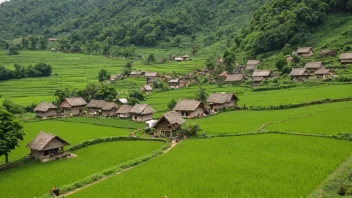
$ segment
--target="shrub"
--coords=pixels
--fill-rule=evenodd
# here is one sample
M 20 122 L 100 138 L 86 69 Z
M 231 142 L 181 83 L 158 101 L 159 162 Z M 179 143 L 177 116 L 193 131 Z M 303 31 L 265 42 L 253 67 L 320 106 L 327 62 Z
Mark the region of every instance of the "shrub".
M 201 131 L 200 125 L 196 123 L 192 123 L 190 124 L 186 124 L 181 127 L 181 132 L 185 134 L 187 136 L 197 136 L 199 131 Z

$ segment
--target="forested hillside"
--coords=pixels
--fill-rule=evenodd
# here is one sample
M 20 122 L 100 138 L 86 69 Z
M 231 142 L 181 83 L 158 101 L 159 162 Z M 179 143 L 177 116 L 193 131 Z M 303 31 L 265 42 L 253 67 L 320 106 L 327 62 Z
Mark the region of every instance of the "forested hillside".
M 26 36 L 30 34 L 48 37 L 66 37 L 73 43 L 80 45 L 95 41 L 101 42 L 106 41 L 114 45 L 124 46 L 132 44 L 136 45 L 153 46 L 159 45 L 176 46 L 184 44 L 189 46 L 196 41 L 208 46 L 217 41 L 226 39 L 229 35 L 234 38 L 233 32 L 239 32 L 243 26 L 248 24 L 251 18 L 251 14 L 261 5 L 264 0 L 170 0 L 151 0 L 147 1 L 133 0 L 39 0 L 11 0 L 0 5 L 0 36 L 7 40 Z

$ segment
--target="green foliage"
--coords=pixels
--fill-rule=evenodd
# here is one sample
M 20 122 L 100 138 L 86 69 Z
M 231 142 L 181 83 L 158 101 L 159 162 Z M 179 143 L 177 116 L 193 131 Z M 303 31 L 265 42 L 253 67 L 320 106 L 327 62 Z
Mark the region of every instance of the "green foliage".
M 154 54 L 150 54 L 148 58 L 147 62 L 156 62 L 156 60 Z
M 8 55 L 19 55 L 18 49 L 14 46 L 10 46 L 8 49 Z
M 0 124 L 1 122 L 0 129 L 0 156 L 5 156 L 5 163 L 9 163 L 8 162 L 9 153 L 17 147 L 19 146 L 19 142 L 24 139 L 25 132 L 24 134 L 23 128 L 18 121 L 16 121 L 14 116 L 10 113 L 4 110 L 0 110 Z
M 209 94 L 207 93 L 205 88 L 201 87 L 198 88 L 200 89 L 196 92 L 195 97 L 195 99 L 200 101 L 204 103 L 206 102 Z
M 198 132 L 202 131 L 201 130 L 200 125 L 196 123 L 191 123 L 189 124 L 185 124 L 181 126 L 181 128 L 180 132 L 184 133 L 187 137 L 198 136 Z
M 171 110 L 176 106 L 177 102 L 175 99 L 172 99 L 167 105 L 167 109 L 170 110 Z
M 110 77 L 110 75 L 108 71 L 104 69 L 101 69 L 98 75 L 98 78 L 99 82 L 105 81 L 109 79 Z
M 13 79 L 17 79 L 29 77 L 43 77 L 50 76 L 52 71 L 52 66 L 46 63 L 40 62 L 41 63 L 37 63 L 34 67 L 31 65 L 30 64 L 27 68 L 19 64 L 16 64 L 15 62 L 14 66 L 15 70 L 14 71 L 7 69 L 3 66 L 0 65 L 0 81 L 5 80 Z
M 128 104 L 131 105 L 139 104 L 141 101 L 145 101 L 146 99 L 146 97 L 141 92 L 137 90 L 134 90 L 130 92 L 128 96 Z

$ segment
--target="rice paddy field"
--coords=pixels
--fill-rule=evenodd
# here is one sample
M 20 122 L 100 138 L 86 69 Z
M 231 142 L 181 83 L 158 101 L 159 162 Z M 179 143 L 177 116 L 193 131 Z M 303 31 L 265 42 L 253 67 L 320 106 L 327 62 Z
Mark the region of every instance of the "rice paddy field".
M 144 123 L 142 123 L 134 122 L 128 119 L 109 118 L 89 117 L 69 117 L 61 119 L 60 120 L 60 121 L 69 122 L 84 123 L 102 126 L 107 126 L 119 128 L 134 129 L 138 129 L 145 128 L 147 125 Z
M 153 151 L 158 149 L 162 146 L 163 142 L 137 141 L 117 141 L 98 144 L 72 152 L 78 156 L 76 158 L 59 160 L 42 163 L 40 162 L 25 164 L 10 170 L 0 172 L 0 184 L 1 188 L 0 193 L 0 197 L 6 198 L 9 197 L 29 197 L 40 196 L 45 193 L 47 193 L 54 187 L 72 183 L 85 178 L 91 175 L 111 167 L 134 159 L 151 153 Z
M 21 158 L 27 155 L 29 151 L 25 146 L 41 131 L 51 133 L 59 136 L 67 141 L 72 145 L 88 140 L 100 137 L 115 136 L 127 136 L 132 129 L 126 129 L 113 127 L 99 126 L 91 124 L 75 123 L 71 122 L 55 121 L 51 121 L 28 122 L 23 124 L 24 130 L 26 134 L 23 141 L 21 141 L 20 146 L 10 153 L 9 158 L 10 161 L 16 160 Z M 4 164 L 5 160 L 4 156 L 0 156 L 0 164 Z
M 347 141 L 341 141 L 324 138 L 266 134 L 262 135 L 194 140 L 187 140 L 181 143 L 167 154 L 149 162 L 83 190 L 69 197 L 85 197 L 89 198 L 102 197 L 162 197 L 166 195 L 170 197 L 264 197 L 272 198 L 277 197 L 305 197 L 342 162 L 348 157 L 352 150 L 352 143 Z

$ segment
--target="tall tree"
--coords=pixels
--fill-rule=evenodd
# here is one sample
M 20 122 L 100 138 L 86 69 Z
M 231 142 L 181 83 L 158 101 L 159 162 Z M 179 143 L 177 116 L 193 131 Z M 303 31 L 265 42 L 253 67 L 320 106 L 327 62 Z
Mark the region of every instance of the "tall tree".
M 100 83 L 101 82 L 109 79 L 110 77 L 110 75 L 108 71 L 104 69 L 101 69 L 98 75 L 98 79 Z
M 235 65 L 235 59 L 236 61 L 235 54 L 232 52 L 226 51 L 224 54 L 223 59 L 223 63 L 225 66 L 225 70 L 230 73 L 232 73 Z
M 195 99 L 200 101 L 204 103 L 206 102 L 208 97 L 208 93 L 207 93 L 205 88 L 201 87 L 199 87 L 199 89 L 196 93 L 195 95 Z
M 23 128 L 18 121 L 16 121 L 14 116 L 10 113 L 4 110 L 0 110 L 0 156 L 4 155 L 5 157 L 5 163 L 8 163 L 8 159 L 10 152 L 19 146 L 19 142 L 21 139 L 22 141 L 25 134 L 23 130 Z

